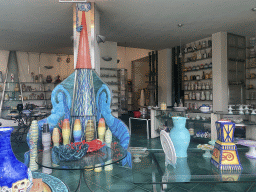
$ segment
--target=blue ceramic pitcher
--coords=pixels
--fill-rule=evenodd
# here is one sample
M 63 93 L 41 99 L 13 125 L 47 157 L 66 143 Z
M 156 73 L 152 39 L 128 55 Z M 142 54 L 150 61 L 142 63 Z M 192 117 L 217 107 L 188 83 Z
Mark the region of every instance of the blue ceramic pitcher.
M 186 118 L 184 117 L 180 117 L 176 116 L 178 117 L 172 117 L 174 127 L 173 125 L 173 127 L 170 132 L 170 137 L 174 145 L 174 146 L 176 153 L 176 157 L 179 158 L 187 157 L 187 149 L 189 145 L 190 141 L 190 135 L 188 130 L 185 126 L 186 122 Z

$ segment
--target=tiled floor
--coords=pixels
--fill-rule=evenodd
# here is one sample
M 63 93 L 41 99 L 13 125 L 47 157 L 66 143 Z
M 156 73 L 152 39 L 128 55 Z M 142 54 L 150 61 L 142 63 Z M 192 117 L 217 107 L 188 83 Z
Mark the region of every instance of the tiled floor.
M 99 173 L 92 171 L 85 171 L 87 182 L 92 191 L 97 192 L 104 192 L 108 191 L 119 192 L 117 191 L 124 192 L 128 191 L 135 192 L 156 191 L 158 192 L 162 190 L 160 185 L 155 186 L 151 185 L 139 184 L 133 184 L 133 176 L 132 169 L 128 168 L 122 167 L 114 163 L 113 167 L 114 167 L 112 171 L 104 171 L 104 170 Z M 251 192 L 256 191 L 256 184 L 251 182 L 245 183 L 222 183 L 218 184 L 210 183 L 184 183 L 168 184 L 165 191 L 180 192 L 185 192 L 189 191 L 196 192 L 220 191 L 221 192 L 225 191 L 238 192 Z M 159 138 L 147 140 L 146 135 L 145 128 L 145 124 L 142 123 L 138 124 L 133 123 L 131 141 L 129 146 L 136 147 L 161 148 L 161 146 Z M 64 182 L 68 187 L 71 191 L 75 191 L 78 184 L 80 173 L 79 171 L 73 171 L 53 170 L 52 175 L 58 178 Z M 17 158 L 21 161 L 23 161 L 24 152 L 28 150 L 27 144 L 21 145 L 12 144 L 12 148 Z M 136 172 L 138 179 L 149 179 L 153 177 L 146 172 L 141 171 L 137 173 Z M 85 183 L 82 181 L 81 188 L 81 192 L 89 191 Z

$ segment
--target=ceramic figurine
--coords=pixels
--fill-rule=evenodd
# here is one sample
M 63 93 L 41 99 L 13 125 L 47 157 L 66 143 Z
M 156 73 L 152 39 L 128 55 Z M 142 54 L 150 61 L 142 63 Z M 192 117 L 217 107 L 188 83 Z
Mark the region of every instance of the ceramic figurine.
M 93 120 L 88 120 L 87 123 L 86 130 L 85 134 L 86 142 L 92 141 L 94 138 L 94 125 Z
M 239 157 L 236 145 L 233 143 L 234 139 L 235 123 L 225 120 L 221 120 L 216 122 L 217 136 L 217 140 L 215 144 L 212 156 L 210 162 L 214 165 L 219 169 L 222 170 L 234 171 L 235 170 L 242 170 L 242 168 Z
M 81 142 L 81 137 L 82 133 L 81 129 L 82 131 L 81 124 L 81 123 L 79 119 L 76 119 L 74 123 L 74 128 L 73 132 L 74 142 Z
M 55 147 L 59 146 L 60 137 L 59 133 L 59 129 L 58 128 L 54 128 L 53 130 L 52 137 L 54 147 L 57 146 Z
M 11 82 L 14 82 L 14 75 L 15 74 L 11 73 Z
M 102 118 L 99 120 L 98 127 L 98 135 L 99 141 L 100 139 L 103 143 L 104 142 L 104 138 L 106 130 L 105 122 L 104 118 Z
M 186 118 L 184 117 L 172 117 L 174 127 L 171 129 L 170 134 L 171 139 L 174 145 L 174 146 L 176 153 L 176 157 L 187 157 L 187 149 L 189 145 L 190 141 L 190 135 L 188 130 L 185 126 L 186 122 Z
M 68 119 L 64 119 L 62 129 L 63 144 L 64 145 L 69 144 L 70 142 L 70 124 Z
M 31 183 L 30 181 L 29 174 L 30 176 L 29 170 L 26 165 L 17 160 L 12 150 L 11 145 L 10 139 L 13 128 L 11 127 L 1 127 L 0 130 L 0 183 L 0 190 L 6 192 L 23 191 L 27 191 L 27 190 Z
M 31 171 L 36 171 L 38 168 L 38 164 L 36 162 L 38 152 L 37 150 L 38 134 L 38 125 L 36 120 L 33 120 L 30 127 L 29 133 L 30 151 L 30 162 L 29 167 Z

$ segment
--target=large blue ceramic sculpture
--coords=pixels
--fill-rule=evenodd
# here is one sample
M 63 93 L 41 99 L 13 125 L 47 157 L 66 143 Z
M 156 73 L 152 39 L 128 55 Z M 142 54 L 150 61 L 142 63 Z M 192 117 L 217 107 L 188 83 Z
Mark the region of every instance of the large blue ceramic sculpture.
M 24 164 L 17 160 L 12 150 L 11 145 L 10 139 L 11 133 L 14 129 L 11 127 L 3 127 L 1 128 L 0 129 L 0 191 L 26 191 L 28 187 L 30 184 L 30 182 L 28 174 L 28 168 Z
M 119 140 L 121 145 L 124 149 L 128 149 L 130 138 L 128 127 L 120 120 L 112 116 L 110 107 L 111 105 L 111 92 L 109 88 L 99 77 L 91 67 L 90 59 L 89 46 L 88 42 L 86 20 L 84 12 L 82 8 L 82 25 L 78 27 L 80 32 L 80 40 L 76 68 L 76 72 L 72 74 L 64 81 L 53 89 L 51 101 L 53 108 L 49 117 L 38 122 L 40 134 L 44 123 L 48 123 L 50 127 L 50 131 L 52 132 L 53 128 L 58 126 L 58 125 L 64 118 L 73 121 L 78 118 L 83 126 L 83 131 L 86 132 L 85 127 L 87 120 L 97 116 L 96 125 L 102 116 L 112 133 Z M 126 158 L 122 161 L 122 165 L 132 166 L 131 159 L 131 155 L 128 151 Z M 25 155 L 25 160 L 28 164 L 29 155 L 29 151 Z M 41 135 L 39 135 L 38 146 L 41 146 Z M 71 103 L 73 103 L 73 106 L 71 110 Z M 72 101 L 71 95 L 74 98 Z M 73 88 L 75 83 L 75 89 Z
M 176 157 L 179 158 L 187 157 L 187 149 L 189 145 L 190 141 L 190 136 L 189 132 L 185 126 L 186 122 L 186 118 L 184 117 L 172 117 L 174 127 L 171 129 L 170 133 L 170 137 L 174 145 L 174 146 L 176 153 Z

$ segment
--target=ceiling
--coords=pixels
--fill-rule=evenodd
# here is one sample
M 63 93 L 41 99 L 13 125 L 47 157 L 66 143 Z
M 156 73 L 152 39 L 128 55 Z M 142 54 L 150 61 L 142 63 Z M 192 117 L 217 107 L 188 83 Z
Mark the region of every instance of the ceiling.
M 179 45 L 181 39 L 182 44 L 207 37 L 216 32 L 224 31 L 250 37 L 256 36 L 256 13 L 251 10 L 256 4 L 256 0 L 161 0 L 92 0 L 99 9 L 101 17 L 100 21 L 101 35 L 106 36 L 106 40 L 117 42 L 119 46 L 123 46 L 156 50 L 170 48 Z M 72 29 L 72 3 L 61 3 L 57 0 L 21 0 L 17 1 L 13 0 L 7 1 L 2 0 L 0 3 L 0 50 L 15 50 L 35 52 L 73 54 Z M 177 26 L 179 23 L 184 24 L 181 28 Z

